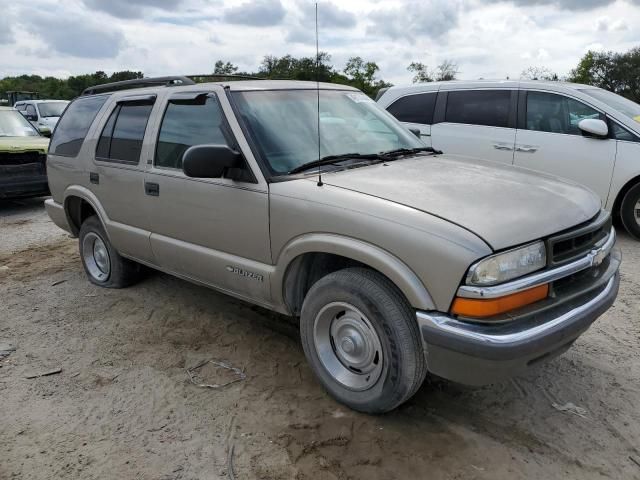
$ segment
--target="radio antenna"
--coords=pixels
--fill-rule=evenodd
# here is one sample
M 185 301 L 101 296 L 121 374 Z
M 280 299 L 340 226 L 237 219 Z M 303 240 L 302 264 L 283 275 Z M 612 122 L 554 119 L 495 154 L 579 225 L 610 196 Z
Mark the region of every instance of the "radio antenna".
M 318 4 L 316 1 L 315 6 L 315 24 L 316 46 L 316 82 L 317 104 L 317 131 L 318 153 L 318 161 L 321 159 L 321 147 L 320 124 L 320 98 L 319 75 L 319 65 L 320 61 L 319 52 L 318 27 Z M 318 162 L 318 182 L 316 186 L 323 187 L 322 174 L 320 162 Z

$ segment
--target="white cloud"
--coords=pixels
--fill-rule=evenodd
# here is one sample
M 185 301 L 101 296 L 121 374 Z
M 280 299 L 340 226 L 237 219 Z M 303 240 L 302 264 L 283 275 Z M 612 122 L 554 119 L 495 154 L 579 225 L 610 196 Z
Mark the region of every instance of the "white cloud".
M 313 56 L 315 52 L 315 0 L 68 0 L 31 0 L 27 2 L 0 0 L 0 52 L 4 75 L 30 73 L 61 76 L 97 71 L 141 70 L 148 75 L 204 73 L 213 69 L 214 62 L 219 59 L 236 63 L 242 70 L 255 71 L 265 55 Z M 381 78 L 398 84 L 409 82 L 412 75 L 405 70 L 410 61 L 423 61 L 433 68 L 446 58 L 458 62 L 462 79 L 516 77 L 530 65 L 544 66 L 562 75 L 573 69 L 587 48 L 623 51 L 640 44 L 640 30 L 630 26 L 640 25 L 640 0 L 349 0 L 319 0 L 320 49 L 331 54 L 334 65 L 341 70 L 349 57 L 357 55 L 379 63 Z

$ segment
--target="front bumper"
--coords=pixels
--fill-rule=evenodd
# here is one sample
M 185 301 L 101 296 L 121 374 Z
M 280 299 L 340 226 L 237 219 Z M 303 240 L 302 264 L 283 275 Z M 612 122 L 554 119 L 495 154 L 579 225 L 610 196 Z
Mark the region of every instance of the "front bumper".
M 10 198 L 27 197 L 47 195 L 49 194 L 49 189 L 46 175 L 40 175 L 13 177 L 5 178 L 0 174 L 0 198 Z
M 588 292 L 524 320 L 515 319 L 509 322 L 491 325 L 466 322 L 438 312 L 417 312 L 417 318 L 422 335 L 427 359 L 427 367 L 431 373 L 459 383 L 478 386 L 493 383 L 524 372 L 532 366 L 562 353 L 601 315 L 614 303 L 619 287 L 619 268 L 621 257 L 619 250 L 613 248 L 606 270 L 591 287 Z

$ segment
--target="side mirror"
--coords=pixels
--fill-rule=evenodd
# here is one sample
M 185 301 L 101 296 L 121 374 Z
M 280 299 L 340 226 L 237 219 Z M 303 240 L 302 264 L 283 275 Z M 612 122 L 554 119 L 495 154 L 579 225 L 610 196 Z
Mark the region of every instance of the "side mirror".
M 416 137 L 420 139 L 421 137 L 421 131 L 419 129 L 415 128 L 409 128 L 409 131 L 415 135 Z
M 584 133 L 588 135 L 602 138 L 606 138 L 608 135 L 608 127 L 606 123 L 602 120 L 598 119 L 582 119 L 578 124 L 579 129 Z
M 51 129 L 49 127 L 40 125 L 42 126 L 38 126 L 38 130 L 40 134 L 46 137 L 51 137 L 52 133 Z
M 197 145 L 189 148 L 184 152 L 182 159 L 182 169 L 186 176 L 197 178 L 222 178 L 228 170 L 238 168 L 242 166 L 242 154 L 225 145 Z

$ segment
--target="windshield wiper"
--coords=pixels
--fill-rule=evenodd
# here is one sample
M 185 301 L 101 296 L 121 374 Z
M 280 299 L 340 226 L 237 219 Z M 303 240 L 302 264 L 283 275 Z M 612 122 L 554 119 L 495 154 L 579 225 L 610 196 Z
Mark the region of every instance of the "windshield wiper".
M 388 151 L 379 153 L 379 156 L 385 159 L 396 158 L 402 156 L 409 155 L 422 152 L 428 152 L 436 154 L 441 154 L 442 152 L 434 149 L 431 147 L 419 147 L 415 148 L 402 148 Z
M 294 168 L 287 173 L 290 174 L 296 174 L 314 167 L 317 167 L 325 165 L 336 165 L 338 161 L 355 159 L 360 160 L 385 160 L 382 156 L 375 154 L 345 153 L 347 154 L 333 155 L 326 156 L 319 159 L 304 163 Z

